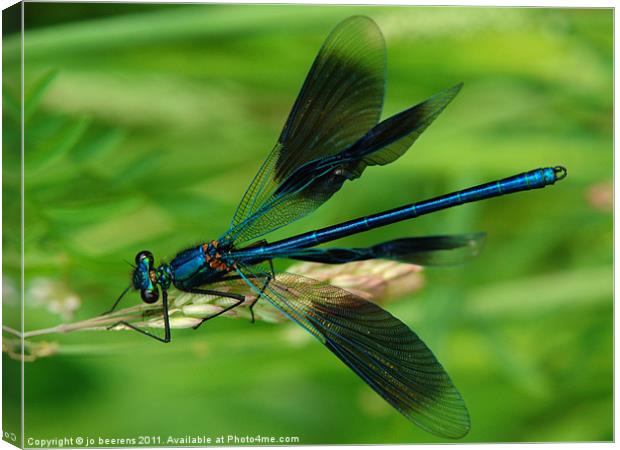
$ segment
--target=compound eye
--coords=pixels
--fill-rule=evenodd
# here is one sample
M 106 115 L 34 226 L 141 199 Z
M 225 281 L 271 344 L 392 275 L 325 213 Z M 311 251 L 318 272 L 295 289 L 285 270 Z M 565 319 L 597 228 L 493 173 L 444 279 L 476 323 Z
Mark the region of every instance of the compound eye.
M 144 302 L 150 304 L 157 302 L 157 301 L 159 297 L 159 292 L 157 288 L 153 288 L 155 289 L 142 289 L 140 292 L 141 297 Z
M 144 251 L 140 251 L 137 255 L 136 254 L 135 261 L 138 266 L 142 261 L 142 260 L 147 259 L 149 265 L 151 268 L 154 264 L 154 257 L 153 255 L 150 251 L 146 250 L 142 250 Z

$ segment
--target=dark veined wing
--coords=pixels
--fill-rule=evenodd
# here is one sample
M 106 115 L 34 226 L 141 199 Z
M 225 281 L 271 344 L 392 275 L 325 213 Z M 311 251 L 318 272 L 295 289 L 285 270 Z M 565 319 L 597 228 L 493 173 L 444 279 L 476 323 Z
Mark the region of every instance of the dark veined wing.
M 237 228 L 237 236 L 249 218 L 255 217 L 265 202 L 272 198 L 278 186 L 298 168 L 308 162 L 336 154 L 353 144 L 379 121 L 384 96 L 385 74 L 385 45 L 383 37 L 375 22 L 364 16 L 355 16 L 341 22 L 329 35 L 316 57 L 290 113 L 277 144 L 271 152 L 250 185 L 236 211 L 231 224 L 231 229 Z M 251 238 L 249 231 L 244 237 Z
M 444 369 L 421 339 L 403 323 L 376 305 L 339 288 L 294 274 L 278 273 L 275 279 L 268 284 L 262 295 L 277 308 L 312 334 L 366 382 L 373 389 L 408 419 L 428 432 L 447 438 L 460 438 L 470 430 L 469 415 L 463 400 Z M 252 272 L 246 268 L 241 268 L 242 277 L 258 292 L 262 291 L 261 275 Z
M 405 153 L 418 138 L 454 98 L 460 91 L 464 84 L 460 83 L 436 94 L 424 101 L 381 122 L 372 129 L 343 155 L 343 159 L 348 159 L 352 161 L 348 169 L 358 177 L 365 167 L 371 165 L 384 165 L 394 161 Z
M 387 259 L 426 266 L 436 266 L 460 264 L 479 255 L 485 241 L 486 233 L 471 233 L 467 234 L 405 238 L 384 242 L 370 247 L 360 248 L 307 248 L 284 252 L 280 254 L 268 254 L 263 256 L 270 258 L 281 257 L 299 260 L 331 264 L 338 264 L 371 259 Z
M 388 164 L 402 156 L 421 134 L 435 119 L 459 92 L 462 85 L 458 85 L 441 92 L 419 104 L 385 120 L 371 129 L 362 137 L 349 147 L 337 154 L 305 163 L 289 175 L 251 215 L 235 226 L 226 234 L 227 239 L 239 243 L 256 238 L 294 221 L 315 210 L 341 188 L 344 182 L 359 177 L 367 166 Z

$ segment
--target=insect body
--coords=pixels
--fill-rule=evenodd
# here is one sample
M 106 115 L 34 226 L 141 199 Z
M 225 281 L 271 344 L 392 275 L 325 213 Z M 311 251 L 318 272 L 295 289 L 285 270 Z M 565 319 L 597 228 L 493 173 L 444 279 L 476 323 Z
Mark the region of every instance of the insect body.
M 151 252 L 147 250 L 139 252 L 135 258 L 136 265 L 133 275 L 133 288 L 140 291 L 141 299 L 147 303 L 155 303 L 159 298 L 159 286 L 166 292 L 172 285 L 181 290 L 186 290 L 198 286 L 213 282 L 223 277 L 236 267 L 234 263 L 229 265 L 222 260 L 222 254 L 218 251 L 219 241 L 213 241 L 179 252 L 169 263 L 162 263 L 155 269 L 155 261 Z
M 339 288 L 294 274 L 275 272 L 271 263 L 275 257 L 335 264 L 368 259 L 383 258 L 424 265 L 441 265 L 459 263 L 479 253 L 485 233 L 407 237 L 360 248 L 316 247 L 344 237 L 467 203 L 551 185 L 567 176 L 562 166 L 540 168 L 430 199 L 268 243 L 263 236 L 312 212 L 328 200 L 346 181 L 358 178 L 368 166 L 388 164 L 401 157 L 460 91 L 459 84 L 380 122 L 385 84 L 385 44 L 377 25 L 369 18 L 357 16 L 343 21 L 330 34 L 316 58 L 289 115 L 280 137 L 239 204 L 228 229 L 220 238 L 180 252 L 167 264 L 156 265 L 153 255 L 147 251 L 138 252 L 131 287 L 139 290 L 143 302 L 153 303 L 161 299 L 165 334 L 163 338 L 125 322 L 117 323 L 164 342 L 170 341 L 167 291 L 170 287 L 200 295 L 215 295 L 232 299 L 232 305 L 205 319 L 196 326 L 244 303 L 245 296 L 224 288 L 236 284 L 254 292 L 256 300 L 264 299 L 314 336 L 404 416 L 422 428 L 439 436 L 458 438 L 466 434 L 470 426 L 469 415 L 462 398 L 444 369 L 421 339 L 403 323 L 376 305 Z M 129 288 L 118 298 L 112 309 L 120 302 Z

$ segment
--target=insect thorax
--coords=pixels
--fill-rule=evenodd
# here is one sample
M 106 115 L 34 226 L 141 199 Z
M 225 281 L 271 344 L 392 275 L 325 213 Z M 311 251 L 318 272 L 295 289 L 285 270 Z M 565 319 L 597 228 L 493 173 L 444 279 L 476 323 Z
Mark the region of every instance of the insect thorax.
M 205 243 L 199 246 L 188 249 L 181 252 L 170 262 L 170 272 L 172 276 L 172 281 L 176 286 L 181 288 L 194 287 L 219 279 L 236 267 L 234 264 L 226 264 L 223 260 L 221 252 L 228 251 L 216 241 L 212 241 L 209 243 Z
M 163 263 L 156 269 L 156 274 L 157 280 L 160 286 L 164 289 L 168 289 L 174 281 L 174 274 L 172 268 L 170 264 Z

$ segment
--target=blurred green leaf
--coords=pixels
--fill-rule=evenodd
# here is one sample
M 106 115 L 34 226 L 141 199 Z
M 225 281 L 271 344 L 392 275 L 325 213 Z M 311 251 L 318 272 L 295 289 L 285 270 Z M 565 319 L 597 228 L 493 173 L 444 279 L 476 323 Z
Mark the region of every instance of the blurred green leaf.
M 57 75 L 57 70 L 51 70 L 44 75 L 43 75 L 28 88 L 25 90 L 24 109 L 24 120 L 27 121 L 39 105 L 44 95 L 47 91 Z
M 55 163 L 64 158 L 77 143 L 84 134 L 91 122 L 89 118 L 82 117 L 73 122 L 63 124 L 61 129 L 52 136 L 48 136 L 44 138 L 40 138 L 33 143 L 27 139 L 25 146 L 29 156 L 26 162 L 26 169 L 29 175 L 34 176 L 38 171 L 47 170 Z
M 120 128 L 115 128 L 102 131 L 95 136 L 90 136 L 89 139 L 82 143 L 79 148 L 79 152 L 77 149 L 73 153 L 74 158 L 77 163 L 88 163 L 92 164 L 97 162 L 118 146 L 126 136 L 126 132 Z

